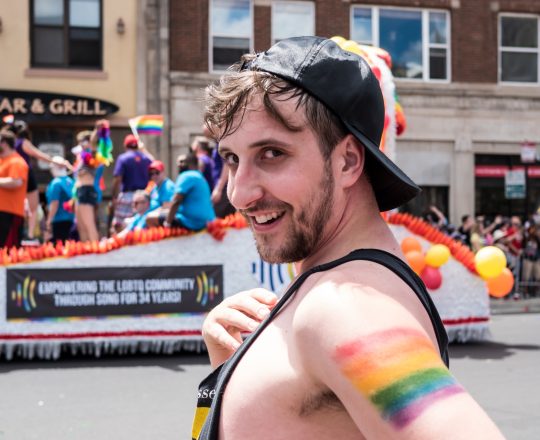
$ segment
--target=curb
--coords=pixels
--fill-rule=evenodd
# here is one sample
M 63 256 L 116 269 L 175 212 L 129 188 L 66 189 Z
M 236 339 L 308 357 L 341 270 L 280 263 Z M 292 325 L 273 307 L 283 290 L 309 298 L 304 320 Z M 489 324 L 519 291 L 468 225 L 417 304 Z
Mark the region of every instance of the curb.
M 490 300 L 491 315 L 506 314 L 535 313 L 540 313 L 540 298 L 532 298 L 530 299 L 521 299 L 513 300 L 515 299 L 501 300 Z

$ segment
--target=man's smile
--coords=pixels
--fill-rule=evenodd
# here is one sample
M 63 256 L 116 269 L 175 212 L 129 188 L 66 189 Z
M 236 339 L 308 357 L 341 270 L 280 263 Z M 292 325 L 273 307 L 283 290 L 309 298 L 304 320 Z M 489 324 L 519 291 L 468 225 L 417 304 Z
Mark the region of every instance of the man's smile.
M 275 211 L 270 213 L 265 214 L 261 214 L 253 216 L 249 216 L 253 218 L 257 224 L 262 224 L 273 223 L 273 222 L 284 214 L 284 211 L 278 212 L 279 211 Z

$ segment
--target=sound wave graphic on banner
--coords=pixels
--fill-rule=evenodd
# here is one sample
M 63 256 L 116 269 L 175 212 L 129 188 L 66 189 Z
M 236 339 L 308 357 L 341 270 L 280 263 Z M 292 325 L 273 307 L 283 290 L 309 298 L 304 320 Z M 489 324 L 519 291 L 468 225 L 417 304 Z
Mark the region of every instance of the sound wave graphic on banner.
M 252 263 L 252 273 L 262 287 L 275 293 L 280 293 L 295 277 L 294 268 L 291 263 L 285 264 L 271 264 L 259 259 L 260 260 Z
M 202 274 L 196 276 L 197 284 L 197 294 L 196 301 L 204 307 L 208 302 L 213 302 L 214 298 L 219 292 L 219 286 L 215 282 L 213 278 L 207 276 L 205 272 L 200 273 Z
M 17 283 L 16 290 L 12 290 L 11 295 L 11 299 L 16 303 L 17 307 L 23 307 L 26 312 L 30 312 L 37 307 L 34 294 L 36 284 L 36 280 L 34 280 L 27 276 L 22 283 Z

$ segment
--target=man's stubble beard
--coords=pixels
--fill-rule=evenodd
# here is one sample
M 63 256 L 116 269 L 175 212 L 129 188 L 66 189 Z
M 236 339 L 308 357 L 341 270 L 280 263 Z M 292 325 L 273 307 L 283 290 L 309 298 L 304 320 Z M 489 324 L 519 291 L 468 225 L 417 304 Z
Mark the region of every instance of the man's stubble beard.
M 332 211 L 333 203 L 334 179 L 331 168 L 331 163 L 327 160 L 324 167 L 322 179 L 317 186 L 318 190 L 311 193 L 315 200 L 306 200 L 304 205 L 299 208 L 299 212 L 295 213 L 291 206 L 287 204 L 287 212 L 291 217 L 289 227 L 285 238 L 282 243 L 272 243 L 275 239 L 264 234 L 258 235 L 254 234 L 257 249 L 262 259 L 269 263 L 290 263 L 303 260 L 314 253 L 322 239 L 325 225 Z

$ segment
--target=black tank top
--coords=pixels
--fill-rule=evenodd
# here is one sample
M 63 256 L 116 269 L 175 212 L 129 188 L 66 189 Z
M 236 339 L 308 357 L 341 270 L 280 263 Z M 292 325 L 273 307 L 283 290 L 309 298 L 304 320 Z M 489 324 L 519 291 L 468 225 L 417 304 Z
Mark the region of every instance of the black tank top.
M 193 440 L 217 440 L 219 433 L 220 410 L 225 389 L 232 374 L 242 357 L 260 334 L 284 307 L 307 278 L 314 273 L 330 270 L 342 264 L 356 260 L 364 260 L 381 264 L 399 276 L 415 293 L 429 315 L 438 343 L 441 357 L 445 364 L 449 367 L 448 346 L 448 338 L 444 326 L 436 309 L 422 281 L 403 260 L 385 251 L 374 249 L 360 249 L 334 261 L 314 267 L 299 276 L 290 287 L 271 312 L 265 321 L 248 337 L 231 357 L 200 383 L 198 400 L 192 436 Z

